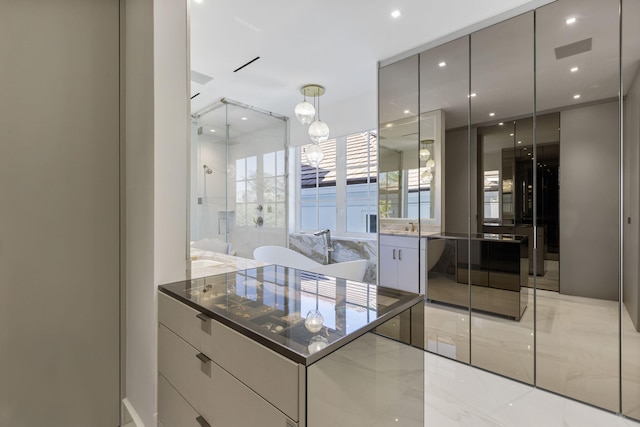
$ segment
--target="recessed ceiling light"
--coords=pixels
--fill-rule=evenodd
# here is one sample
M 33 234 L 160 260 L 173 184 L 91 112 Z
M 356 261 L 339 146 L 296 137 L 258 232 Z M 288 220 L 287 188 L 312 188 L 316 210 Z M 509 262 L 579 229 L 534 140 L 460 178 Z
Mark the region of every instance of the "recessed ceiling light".
M 521 141 L 516 142 L 519 144 L 520 144 L 523 142 Z
M 397 18 L 401 16 L 401 12 L 400 11 L 396 9 L 397 10 L 395 10 L 391 12 L 391 16 L 394 18 Z
M 503 126 L 504 124 L 505 123 L 501 122 L 497 124 L 500 126 Z
M 581 96 L 580 94 L 576 94 L 572 97 L 575 99 L 579 99 Z
M 471 93 L 471 94 L 467 96 L 469 97 L 475 97 L 478 95 L 475 93 Z
M 576 18 L 575 17 L 571 17 L 566 20 L 566 24 L 569 25 L 574 24 L 576 22 Z
M 514 133 L 510 133 L 510 136 L 514 136 Z
M 533 155 L 531 154 L 533 153 L 528 153 L 529 156 Z
M 524 147 L 523 150 L 526 151 L 527 151 L 527 147 Z
M 389 123 L 385 125 L 387 126 L 385 127 L 389 128 L 393 126 L 393 124 Z
M 245 121 L 249 119 L 246 117 L 241 117 L 241 120 L 245 120 Z
M 216 130 L 214 129 L 210 129 L 210 132 L 216 132 Z
M 490 113 L 489 114 L 490 117 L 494 117 L 495 115 L 496 114 L 492 112 Z
M 580 69 L 577 67 L 573 67 L 569 70 L 573 73 L 574 72 L 576 72 Z
M 404 114 L 409 114 L 410 112 L 410 110 L 404 110 Z
M 444 67 L 448 64 L 444 61 L 442 61 L 438 64 L 439 66 L 440 67 Z

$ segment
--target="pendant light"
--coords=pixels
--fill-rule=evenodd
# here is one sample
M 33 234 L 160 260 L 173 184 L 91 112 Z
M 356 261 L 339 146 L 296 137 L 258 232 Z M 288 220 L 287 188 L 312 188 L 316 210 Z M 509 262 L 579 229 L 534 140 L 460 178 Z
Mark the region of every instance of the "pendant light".
M 324 156 L 324 154 L 321 146 L 317 143 L 313 143 L 305 146 L 305 154 L 308 164 L 316 169 L 320 164 Z
M 318 102 L 317 115 L 317 119 L 309 126 L 308 133 L 312 142 L 318 144 L 327 141 L 329 136 L 330 131 L 328 125 L 320 120 L 320 102 L 319 98 L 324 92 L 324 88 L 317 91 Z M 316 97 L 314 94 L 314 103 Z
M 296 116 L 302 124 L 311 124 L 308 130 L 309 138 L 315 143 L 322 143 L 329 139 L 329 128 L 327 124 L 320 119 L 320 102 L 319 97 L 325 93 L 325 87 L 315 84 L 309 84 L 302 87 L 300 90 L 303 95 L 305 100 L 297 105 L 295 109 Z M 314 105 L 312 105 L 306 101 L 306 97 L 313 97 L 314 101 Z M 317 109 L 315 105 L 317 100 Z
M 316 113 L 314 106 L 306 100 L 306 95 L 304 91 L 302 91 L 304 98 L 303 102 L 297 104 L 294 110 L 296 117 L 300 123 L 304 125 L 312 123 Z
M 435 141 L 431 140 L 423 140 L 419 142 L 421 147 L 419 151 L 419 155 L 420 161 L 425 162 L 427 162 L 430 158 L 430 154 L 431 154 L 427 147 L 429 143 L 433 143 Z

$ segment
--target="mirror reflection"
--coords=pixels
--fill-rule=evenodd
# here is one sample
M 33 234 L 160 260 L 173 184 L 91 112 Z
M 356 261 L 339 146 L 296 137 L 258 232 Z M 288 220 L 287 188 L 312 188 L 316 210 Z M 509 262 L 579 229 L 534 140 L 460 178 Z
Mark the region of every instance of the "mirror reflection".
M 558 206 L 559 280 L 558 289 L 547 290 L 544 279 L 556 266 L 552 255 L 545 259 L 546 274 L 535 282 L 540 284 L 537 293 L 537 342 L 536 353 L 538 386 L 614 411 L 619 409 L 619 244 L 619 184 L 620 168 L 618 100 L 619 22 L 619 2 L 615 0 L 599 1 L 565 0 L 540 8 L 537 12 L 537 25 L 545 30 L 536 32 L 536 103 L 538 115 L 551 111 L 558 116 L 559 176 Z M 551 255 L 555 243 L 547 212 L 541 206 L 550 199 L 555 200 L 557 188 L 542 180 L 550 175 L 544 165 L 548 141 L 540 137 L 536 142 L 537 203 L 536 216 L 538 227 L 544 230 L 545 245 L 540 245 Z M 541 136 L 555 133 L 553 123 L 546 129 L 541 125 Z M 576 17 L 575 22 L 567 23 L 568 17 Z
M 640 311 L 638 257 L 640 242 L 638 227 L 640 172 L 637 77 L 640 61 L 640 32 L 630 16 L 640 15 L 639 0 L 560 0 L 538 9 L 533 13 L 525 14 L 421 53 L 417 65 L 411 57 L 411 87 L 403 94 L 414 102 L 418 91 L 420 113 L 441 112 L 442 179 L 429 181 L 429 203 L 439 191 L 444 196 L 440 211 L 424 206 L 431 218 L 441 213 L 440 229 L 419 228 L 426 245 L 425 258 L 420 260 L 426 273 L 425 349 L 601 407 L 637 418 L 640 414 Z M 403 207 L 402 173 L 410 177 L 405 159 L 412 155 L 413 192 L 424 192 L 420 176 L 428 178 L 426 156 L 428 125 L 422 120 L 406 119 L 412 131 L 398 134 L 411 138 L 411 155 L 385 145 L 387 169 L 397 171 L 395 219 L 416 214 Z M 394 104 L 385 89 L 381 78 L 381 104 Z M 619 82 L 621 72 L 624 117 L 620 117 Z M 620 3 L 623 16 L 620 71 Z M 395 86 L 408 70 L 397 70 Z M 407 103 L 395 102 L 398 111 Z M 419 68 L 419 91 L 415 82 Z
M 623 189 L 623 278 L 621 322 L 622 328 L 622 356 L 621 360 L 622 388 L 621 410 L 624 415 L 640 420 L 640 336 L 640 292 L 638 262 L 640 255 L 639 251 L 640 235 L 639 221 L 640 217 L 640 150 L 640 84 L 638 63 L 640 59 L 640 29 L 635 18 L 640 15 L 640 0 L 625 0 L 622 4 L 622 44 L 623 108 Z

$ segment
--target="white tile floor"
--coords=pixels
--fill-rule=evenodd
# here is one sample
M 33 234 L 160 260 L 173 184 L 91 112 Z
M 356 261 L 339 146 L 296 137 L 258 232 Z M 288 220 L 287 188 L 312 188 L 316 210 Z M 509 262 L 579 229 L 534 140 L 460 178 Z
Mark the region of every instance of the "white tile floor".
M 533 290 L 529 290 L 529 305 L 520 322 L 481 313 L 474 313 L 470 324 L 467 311 L 438 304 L 427 304 L 425 308 L 425 331 L 428 350 L 465 363 L 471 361 L 473 365 L 532 385 L 534 374 L 534 354 L 537 350 L 537 386 L 613 411 L 618 411 L 619 399 L 619 371 L 618 302 L 562 295 L 555 292 L 538 290 L 537 295 L 537 342 L 534 346 Z M 640 419 L 640 334 L 635 330 L 626 309 L 623 314 L 623 362 L 622 371 L 624 412 Z M 471 327 L 471 353 L 469 349 L 469 327 Z
M 432 427 L 497 427 L 501 426 L 538 427 L 640 427 L 640 423 L 600 409 L 581 403 L 493 374 L 429 353 L 425 353 L 425 426 Z

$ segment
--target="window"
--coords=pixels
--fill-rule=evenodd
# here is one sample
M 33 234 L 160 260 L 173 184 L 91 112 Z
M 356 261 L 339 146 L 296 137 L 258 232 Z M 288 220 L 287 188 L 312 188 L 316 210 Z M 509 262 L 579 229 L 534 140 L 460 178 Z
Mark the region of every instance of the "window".
M 341 235 L 362 235 L 376 232 L 377 212 L 377 135 L 373 132 L 363 132 L 329 140 L 321 144 L 325 156 L 317 169 L 307 163 L 304 154 L 304 147 L 299 148 L 300 164 L 298 226 L 300 231 L 314 231 L 327 228 Z
M 489 171 L 484 171 L 484 221 L 495 221 L 500 219 L 499 190 L 499 185 L 500 181 L 499 174 L 499 170 L 493 170 Z
M 253 156 L 236 160 L 236 178 L 235 182 L 236 198 L 236 225 L 241 226 L 251 226 L 255 225 L 256 218 L 260 217 L 264 219 L 263 227 L 286 228 L 286 213 L 285 156 L 284 149 L 279 151 L 267 153 L 260 156 Z

